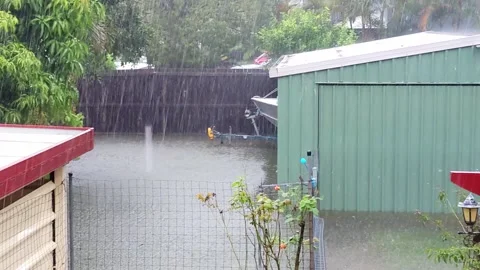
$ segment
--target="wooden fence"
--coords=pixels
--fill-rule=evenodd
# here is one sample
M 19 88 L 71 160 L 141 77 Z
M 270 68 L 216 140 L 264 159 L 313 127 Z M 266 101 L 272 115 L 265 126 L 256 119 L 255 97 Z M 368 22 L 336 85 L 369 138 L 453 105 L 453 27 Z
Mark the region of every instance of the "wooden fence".
M 121 71 L 105 76 L 98 80 L 81 80 L 79 84 L 80 100 L 79 109 L 85 116 L 85 125 L 94 127 L 97 132 L 107 132 L 134 133 L 143 132 L 146 124 L 151 124 L 155 133 L 205 133 L 208 126 L 215 125 L 217 130 L 221 132 L 228 132 L 230 125 L 234 133 L 241 134 L 253 134 L 254 130 L 250 120 L 245 119 L 244 112 L 246 108 L 255 109 L 250 97 L 265 95 L 276 88 L 277 81 L 269 78 L 267 71 L 219 70 L 169 70 L 147 70 Z M 275 127 L 263 119 L 259 119 L 257 123 L 262 134 L 271 135 L 275 132 Z

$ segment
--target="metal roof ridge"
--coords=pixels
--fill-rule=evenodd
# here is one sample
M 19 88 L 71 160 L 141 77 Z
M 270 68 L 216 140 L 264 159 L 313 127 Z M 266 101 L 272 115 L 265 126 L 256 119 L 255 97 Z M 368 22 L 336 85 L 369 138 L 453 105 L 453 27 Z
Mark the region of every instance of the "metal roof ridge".
M 296 65 L 296 66 L 279 67 L 277 66 L 272 67 L 269 71 L 269 76 L 272 78 L 280 77 L 318 71 L 352 65 L 361 64 L 391 59 L 428 53 L 478 45 L 480 44 L 480 34 L 470 35 L 464 35 L 456 34 L 463 37 L 450 40 L 442 41 L 438 42 L 392 49 L 386 51 L 369 53 L 328 60 Z M 404 36 L 409 36 L 425 34 L 442 34 L 442 32 L 423 32 Z M 278 62 L 279 64 L 286 59 L 299 54 L 283 55 Z M 362 43 L 356 43 L 358 44 L 346 45 L 349 46 L 354 46 Z M 444 33 L 442 35 L 454 35 Z M 382 40 L 376 40 L 377 42 Z

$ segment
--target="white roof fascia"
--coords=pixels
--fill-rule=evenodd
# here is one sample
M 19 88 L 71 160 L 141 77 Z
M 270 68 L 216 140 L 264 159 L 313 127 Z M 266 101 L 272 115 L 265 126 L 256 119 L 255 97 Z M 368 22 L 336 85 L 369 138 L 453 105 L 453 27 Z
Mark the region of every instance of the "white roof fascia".
M 314 63 L 302 64 L 295 66 L 287 66 L 278 68 L 274 66 L 269 71 L 269 77 L 274 78 L 298 74 L 318 71 L 335 68 L 385 60 L 422 54 L 459 48 L 480 45 L 480 35 L 475 35 L 473 36 L 469 36 L 462 38 L 445 41 L 434 43 L 415 46 L 411 46 L 404 48 L 393 49 L 388 51 L 372 53 L 323 61 L 319 61 Z M 287 55 L 282 57 L 282 59 L 289 56 Z

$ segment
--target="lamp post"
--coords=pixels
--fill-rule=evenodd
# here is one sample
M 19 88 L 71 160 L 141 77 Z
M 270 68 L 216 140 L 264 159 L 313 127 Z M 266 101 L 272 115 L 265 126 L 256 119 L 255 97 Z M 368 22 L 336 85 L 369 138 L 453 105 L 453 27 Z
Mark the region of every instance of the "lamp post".
M 462 210 L 464 220 L 465 224 L 471 228 L 474 226 L 477 220 L 478 214 L 478 210 L 480 206 L 471 193 L 467 196 L 467 197 L 464 202 L 459 202 L 458 205 Z
M 458 207 L 461 208 L 465 224 L 469 227 L 465 230 L 459 233 L 466 235 L 464 242 L 466 246 L 472 246 L 480 242 L 480 231 L 475 231 L 474 227 L 477 221 L 479 212 L 480 205 L 478 203 L 474 198 L 472 194 L 480 194 L 480 171 L 451 171 L 450 174 L 451 182 L 460 187 L 470 192 L 465 201 L 458 204 Z
M 459 232 L 459 234 L 466 234 L 464 241 L 466 246 L 472 246 L 480 242 L 480 232 L 473 229 L 477 221 L 479 215 L 479 211 L 480 205 L 475 199 L 471 192 L 464 201 L 458 203 L 458 207 L 461 209 L 464 221 L 467 226 L 467 230 L 465 231 Z

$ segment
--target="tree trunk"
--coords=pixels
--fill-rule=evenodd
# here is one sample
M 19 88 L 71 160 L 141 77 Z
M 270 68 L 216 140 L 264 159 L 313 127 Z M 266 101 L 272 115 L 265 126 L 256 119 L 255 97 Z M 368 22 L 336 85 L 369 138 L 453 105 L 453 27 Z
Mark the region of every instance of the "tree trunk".
M 422 32 L 426 31 L 430 16 L 434 10 L 433 6 L 430 5 L 428 6 L 422 10 L 420 18 L 418 24 L 418 30 Z

